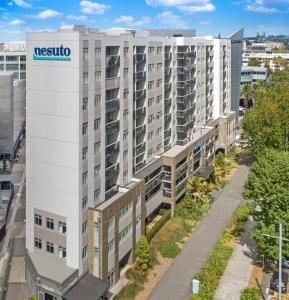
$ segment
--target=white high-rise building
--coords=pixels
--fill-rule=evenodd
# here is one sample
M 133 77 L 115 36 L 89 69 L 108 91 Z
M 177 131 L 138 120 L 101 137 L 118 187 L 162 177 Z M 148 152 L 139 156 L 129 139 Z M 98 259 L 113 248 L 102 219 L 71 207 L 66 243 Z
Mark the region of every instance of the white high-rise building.
M 133 262 L 135 258 L 135 246 L 141 234 L 145 234 L 145 225 L 162 204 L 170 205 L 173 214 L 177 202 L 184 194 L 187 177 L 199 172 L 205 166 L 212 164 L 217 149 L 227 151 L 235 141 L 235 113 L 231 111 L 233 76 L 238 79 L 237 68 L 231 68 L 233 54 L 241 65 L 241 58 L 232 52 L 232 39 L 215 39 L 211 37 L 194 37 L 194 30 L 177 30 L 133 31 L 117 29 L 104 31 L 78 26 L 65 26 L 57 32 L 29 33 L 27 45 L 27 151 L 26 274 L 32 294 L 66 300 L 73 291 L 72 287 L 87 272 L 112 285 L 118 281 L 121 268 L 128 262 Z

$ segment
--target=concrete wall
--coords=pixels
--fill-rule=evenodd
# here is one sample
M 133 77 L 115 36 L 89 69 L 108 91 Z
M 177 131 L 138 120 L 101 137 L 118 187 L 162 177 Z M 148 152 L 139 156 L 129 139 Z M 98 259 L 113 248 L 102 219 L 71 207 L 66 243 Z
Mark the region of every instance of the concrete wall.
M 23 126 L 25 119 L 26 93 L 25 91 L 26 85 L 25 79 L 20 81 L 15 81 L 14 84 L 14 143 L 15 143 Z

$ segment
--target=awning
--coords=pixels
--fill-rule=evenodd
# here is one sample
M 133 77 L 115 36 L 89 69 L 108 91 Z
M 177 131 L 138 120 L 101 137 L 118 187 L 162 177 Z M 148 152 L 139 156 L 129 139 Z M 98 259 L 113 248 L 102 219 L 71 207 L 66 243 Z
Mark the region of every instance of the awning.
M 88 273 L 82 277 L 64 296 L 63 299 L 66 300 L 78 300 L 82 299 L 87 300 L 99 300 L 101 299 L 108 294 L 109 284 L 106 282 Z

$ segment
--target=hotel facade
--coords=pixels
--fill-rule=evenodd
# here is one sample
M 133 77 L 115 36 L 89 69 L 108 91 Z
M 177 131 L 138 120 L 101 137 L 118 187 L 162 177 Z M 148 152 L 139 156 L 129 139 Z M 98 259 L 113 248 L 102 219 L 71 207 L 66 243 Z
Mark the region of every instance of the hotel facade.
M 185 194 L 186 179 L 213 163 L 216 151 L 228 151 L 235 141 L 236 114 L 231 109 L 233 102 L 239 103 L 240 95 L 236 86 L 240 85 L 242 40 L 243 30 L 238 31 L 228 38 L 196 37 L 194 30 L 167 30 L 137 31 L 116 29 L 101 31 L 80 26 L 65 26 L 57 32 L 28 33 L 27 42 L 27 145 L 26 264 L 26 277 L 32 293 L 42 299 L 67 299 L 72 287 L 80 281 L 84 274 L 90 274 L 112 286 L 118 281 L 122 267 L 135 261 L 135 247 L 140 235 L 145 234 L 145 225 L 162 205 L 169 206 L 174 215 L 176 203 Z

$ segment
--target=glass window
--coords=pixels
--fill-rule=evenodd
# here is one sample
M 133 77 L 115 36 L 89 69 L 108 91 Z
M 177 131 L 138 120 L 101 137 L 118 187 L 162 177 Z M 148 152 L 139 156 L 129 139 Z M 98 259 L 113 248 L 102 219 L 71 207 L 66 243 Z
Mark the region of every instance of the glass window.
M 4 64 L 0 64 L 0 70 L 4 70 Z
M 128 47 L 124 47 L 124 57 L 127 58 L 128 56 L 129 48 Z
M 109 220 L 108 225 L 108 229 L 112 229 L 114 227 L 115 223 L 115 218 L 113 215 Z
M 129 90 L 128 89 L 124 89 L 123 96 L 124 99 L 127 99 L 128 98 Z
M 46 251 L 49 253 L 54 253 L 54 244 L 49 242 L 46 242 Z
M 154 54 L 155 50 L 155 48 L 153 47 L 149 47 L 148 50 L 149 55 L 150 54 Z
M 84 85 L 88 85 L 88 73 L 86 72 L 84 73 L 83 74 L 83 83 Z
M 20 56 L 20 61 L 26 61 L 26 56 Z
M 84 147 L 82 150 L 82 159 L 83 161 L 87 160 L 88 154 L 88 147 Z
M 34 238 L 34 247 L 40 249 L 42 249 L 42 240 L 38 238 Z
M 115 241 L 113 238 L 108 244 L 108 253 L 112 253 L 114 251 L 115 247 Z
M 128 78 L 128 68 L 124 68 L 124 78 Z
M 82 253 L 82 259 L 85 259 L 87 255 L 87 246 L 85 246 L 84 248 L 83 246 Z
M 157 47 L 157 54 L 160 55 L 162 54 L 162 47 Z
M 34 214 L 34 221 L 35 225 L 42 226 L 42 216 L 38 214 Z
M 141 216 L 137 216 L 136 221 L 136 226 L 137 228 L 140 224 L 141 226 Z
M 88 125 L 87 121 L 86 123 L 83 123 L 82 130 L 82 135 L 87 135 Z
M 96 107 L 100 105 L 101 101 L 101 95 L 99 94 L 97 95 L 95 95 L 94 100 L 94 106 Z
M 126 238 L 130 233 L 131 235 L 132 229 L 132 223 L 129 224 L 129 225 L 122 230 L 119 234 L 119 242 L 120 242 Z
M 86 97 L 84 98 L 83 99 L 83 108 L 82 106 L 83 111 L 89 110 L 88 109 L 88 98 Z
M 19 70 L 19 65 L 17 64 L 6 64 L 6 70 L 13 71 Z
M 158 79 L 160 80 L 157 80 L 157 87 L 161 87 L 162 83 L 162 79 Z
M 59 246 L 58 251 L 58 256 L 61 258 L 65 258 L 66 256 L 66 248 L 61 246 Z
M 87 206 L 88 198 L 86 195 L 82 200 L 82 210 L 85 210 Z
M 83 60 L 88 60 L 88 48 L 84 48 L 83 51 Z
M 46 218 L 46 227 L 49 229 L 54 230 L 54 220 L 51 218 Z
M 95 190 L 94 193 L 94 202 L 98 201 L 99 200 L 100 192 L 100 188 L 99 188 Z
M 99 175 L 100 169 L 100 165 L 98 165 L 94 167 L 94 178 L 97 178 Z
M 162 95 L 158 95 L 160 96 L 157 96 L 157 98 L 156 102 L 157 104 L 161 102 L 162 98 Z
M 96 83 L 100 83 L 101 81 L 101 71 L 96 71 L 95 74 L 95 81 Z
M 101 49 L 102 48 L 98 47 L 96 48 L 95 49 L 95 58 L 97 59 L 101 59 Z
M 119 215 L 119 219 L 122 219 L 123 218 L 130 213 L 131 213 L 132 209 L 132 204 L 131 202 L 128 204 L 120 210 Z
M 82 233 L 83 235 L 87 233 L 87 221 L 86 221 L 82 223 Z
M 6 56 L 6 61 L 18 61 L 18 57 L 16 56 Z
M 152 97 L 153 98 L 149 98 L 148 101 L 148 105 L 149 107 L 152 106 L 153 102 L 154 102 L 154 98 Z
M 95 143 L 94 146 L 94 155 L 99 154 L 100 146 L 101 145 L 100 141 L 99 141 Z
M 95 222 L 94 225 L 94 231 L 95 233 L 99 233 L 99 223 Z
M 125 150 L 123 153 L 123 159 L 125 162 L 128 158 L 128 150 Z
M 4 56 L 0 56 L 0 61 L 4 61 Z
M 125 109 L 123 113 L 123 119 L 126 120 L 127 120 L 129 112 L 128 113 L 128 109 Z
M 96 130 L 100 129 L 100 124 L 101 120 L 102 119 L 98 118 L 94 120 L 94 130 Z
M 87 184 L 87 180 L 88 174 L 86 171 L 84 174 L 83 172 L 82 179 L 82 185 L 83 185 Z
M 94 248 L 94 257 L 97 257 L 95 258 L 99 257 L 99 248 L 95 247 Z
M 149 90 L 154 88 L 154 81 L 149 81 L 148 84 L 148 88 Z
M 65 234 L 66 232 L 66 223 L 61 221 L 59 221 L 58 224 L 58 232 L 61 234 Z

